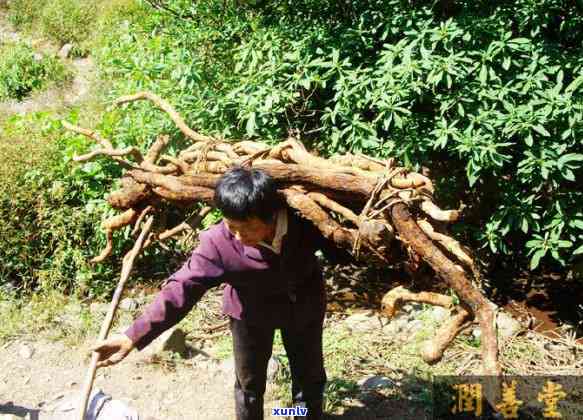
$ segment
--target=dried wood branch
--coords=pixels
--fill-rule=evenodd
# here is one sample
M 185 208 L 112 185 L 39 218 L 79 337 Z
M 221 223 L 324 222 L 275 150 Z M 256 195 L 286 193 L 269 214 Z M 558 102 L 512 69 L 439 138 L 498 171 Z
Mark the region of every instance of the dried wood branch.
M 126 255 L 123 260 L 120 278 L 112 299 L 110 306 L 100 330 L 98 340 L 102 341 L 106 339 L 110 329 L 126 283 L 132 270 L 135 259 L 143 248 L 143 243 L 151 228 L 153 223 L 153 217 L 149 217 L 133 247 Z M 87 376 L 83 387 L 81 403 L 79 409 L 77 419 L 84 420 L 88 401 L 94 381 L 98 361 L 100 356 L 98 352 L 93 352 Z
M 188 126 L 184 120 L 172 106 L 168 102 L 156 95 L 150 92 L 140 92 L 136 94 L 121 97 L 114 101 L 115 105 L 119 105 L 135 101 L 144 100 L 148 100 L 152 102 L 160 109 L 167 113 L 172 120 L 184 135 L 188 138 L 196 142 L 205 142 L 215 140 L 211 137 L 197 133 Z

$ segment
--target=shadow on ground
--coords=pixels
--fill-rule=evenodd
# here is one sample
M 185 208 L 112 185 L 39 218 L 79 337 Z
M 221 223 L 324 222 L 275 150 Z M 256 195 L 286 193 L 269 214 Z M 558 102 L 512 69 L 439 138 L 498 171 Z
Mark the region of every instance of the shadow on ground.
M 0 414 L 10 414 L 15 415 L 19 417 L 23 417 L 28 416 L 27 419 L 32 420 L 39 420 L 39 409 L 31 409 L 17 405 L 14 405 L 11 401 L 6 404 L 0 404 Z

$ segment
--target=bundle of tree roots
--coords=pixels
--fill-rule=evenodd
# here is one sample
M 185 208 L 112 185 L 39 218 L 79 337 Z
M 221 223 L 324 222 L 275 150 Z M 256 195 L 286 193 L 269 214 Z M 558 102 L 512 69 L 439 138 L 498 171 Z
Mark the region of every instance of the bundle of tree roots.
M 469 320 L 477 317 L 482 331 L 483 374 L 496 375 L 500 374 L 495 319 L 495 308 L 475 286 L 477 271 L 469 252 L 446 233 L 444 227 L 458 219 L 459 210 L 442 210 L 433 201 L 433 186 L 430 178 L 395 165 L 393 160 L 384 161 L 361 155 L 347 154 L 326 159 L 310 154 L 299 140 L 290 138 L 272 147 L 254 141 L 228 141 L 202 135 L 192 130 L 170 104 L 148 91 L 129 96 L 116 100 L 117 105 L 147 99 L 167 113 L 191 144 L 174 157 L 164 153 L 170 137 L 161 133 L 144 156 L 136 147 L 116 149 L 112 143 L 95 132 L 63 122 L 66 128 L 93 139 L 100 147 L 90 153 L 76 157 L 75 161 L 85 161 L 105 155 L 116 161 L 126 169 L 121 181 L 122 188 L 108 195 L 108 203 L 121 212 L 102 224 L 107 236 L 107 247 L 92 262 L 101 262 L 112 253 L 114 231 L 132 224 L 136 232 L 147 215 L 160 217 L 169 204 L 185 210 L 200 202 L 208 204 L 201 213 L 171 228 L 149 233 L 143 247 L 194 227 L 212 207 L 215 184 L 223 172 L 233 166 L 248 166 L 263 170 L 276 180 L 283 199 L 302 216 L 314 223 L 325 237 L 333 240 L 338 246 L 350 250 L 355 258 L 372 260 L 385 265 L 390 264 L 394 249 L 401 247 L 411 259 L 424 262 L 431 267 L 435 277 L 454 290 L 459 299 L 454 301 L 452 297 L 430 292 L 415 293 L 399 286 L 386 294 L 382 301 L 382 311 L 391 318 L 405 302 L 412 301 L 441 306 L 450 309 L 450 316 L 423 347 L 422 356 L 427 363 L 434 363 L 440 360 L 445 350 Z

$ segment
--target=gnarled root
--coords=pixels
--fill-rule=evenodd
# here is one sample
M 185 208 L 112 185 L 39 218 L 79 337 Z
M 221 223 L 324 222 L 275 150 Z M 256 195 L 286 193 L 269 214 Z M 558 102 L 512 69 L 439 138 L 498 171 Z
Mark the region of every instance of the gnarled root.
M 449 296 L 431 292 L 420 292 L 416 293 L 408 290 L 402 286 L 398 286 L 385 294 L 382 299 L 381 304 L 381 312 L 390 318 L 394 316 L 397 311 L 402 307 L 405 302 L 414 302 L 425 303 L 444 307 L 449 309 L 453 307 L 453 299 Z
M 469 320 L 471 319 L 471 315 L 469 308 L 459 305 L 456 308 L 456 313 L 451 317 L 445 321 L 437 331 L 433 339 L 427 341 L 422 345 L 421 355 L 424 361 L 429 364 L 433 364 L 438 362 L 442 359 L 445 349 L 450 345 L 461 330 L 462 326 Z
M 320 205 L 339 214 L 356 225 L 356 226 L 360 226 L 360 221 L 358 216 L 348 208 L 342 206 L 336 202 L 330 199 L 325 195 L 321 193 L 311 192 L 306 195 Z
M 443 210 L 441 209 L 431 201 L 425 200 L 420 204 L 420 208 L 433 219 L 438 221 L 449 222 L 453 222 L 459 219 L 460 212 L 457 210 Z
M 90 260 L 90 263 L 96 263 L 101 262 L 111 255 L 113 248 L 113 230 L 109 229 L 105 231 L 106 237 L 106 246 L 99 255 L 95 257 Z
M 156 95 L 150 92 L 140 92 L 133 95 L 129 95 L 118 98 L 115 102 L 116 105 L 120 105 L 126 103 L 141 100 L 149 100 L 162 110 L 167 113 L 172 120 L 184 135 L 194 141 L 212 141 L 213 138 L 199 134 L 190 128 L 178 113 L 168 102 Z
M 331 239 L 338 244 L 351 245 L 355 240 L 357 234 L 355 230 L 349 229 L 342 227 L 325 212 L 319 205 L 300 189 L 288 188 L 282 191 L 289 206 L 298 210 L 306 218 L 315 224 L 326 238 Z
M 147 200 L 151 197 L 151 190 L 147 185 L 138 183 L 131 178 L 126 176 L 127 177 L 122 178 L 122 188 L 119 190 L 111 192 L 107 198 L 108 203 L 114 208 L 122 210 L 125 210 L 129 208 L 134 207 Z
M 474 263 L 472 259 L 462 248 L 458 241 L 448 236 L 441 233 L 435 231 L 433 227 L 428 221 L 424 220 L 418 220 L 417 223 L 424 233 L 429 237 L 441 245 L 449 252 L 459 259 L 459 261 L 465 264 L 469 267 L 474 267 Z
M 405 204 L 400 203 L 393 206 L 390 215 L 402 241 L 409 246 L 432 267 L 437 274 L 452 288 L 456 291 L 461 301 L 469 307 L 470 311 L 474 313 L 478 320 L 482 331 L 482 357 L 484 374 L 496 376 L 501 372 L 498 362 L 498 349 L 494 314 L 491 304 L 467 277 L 465 272 L 448 258 L 443 253 L 423 232 L 412 217 Z

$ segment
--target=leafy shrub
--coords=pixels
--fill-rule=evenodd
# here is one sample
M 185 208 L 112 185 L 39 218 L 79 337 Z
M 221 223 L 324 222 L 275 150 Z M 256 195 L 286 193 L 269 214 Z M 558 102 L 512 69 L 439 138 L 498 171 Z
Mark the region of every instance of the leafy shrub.
M 427 166 L 438 183 L 438 200 L 449 206 L 467 203 L 466 219 L 455 227 L 461 239 L 483 249 L 483 257 L 491 261 L 505 255 L 512 264 L 529 262 L 533 270 L 544 259 L 549 264 L 565 264 L 583 251 L 583 193 L 576 180 L 581 178 L 583 163 L 583 14 L 570 2 L 561 0 L 497 2 L 478 1 L 440 2 L 369 1 L 365 2 L 303 1 L 222 2 L 210 0 L 195 2 L 176 0 L 164 2 L 173 13 L 159 12 L 120 29 L 120 34 L 101 53 L 102 69 L 113 81 L 111 96 L 149 89 L 170 99 L 198 130 L 236 138 L 249 137 L 273 141 L 285 137 L 289 128 L 300 129 L 306 141 L 326 155 L 338 152 L 360 151 L 381 157 L 395 156 L 409 167 Z M 146 145 L 161 131 L 177 133 L 175 127 L 148 104 L 133 105 L 131 115 L 117 111 L 119 138 L 128 143 L 147 138 Z
M 70 77 L 70 73 L 66 69 L 62 63 L 56 57 L 37 55 L 31 47 L 22 43 L 0 45 L 0 100 L 14 99 L 20 100 L 29 95 L 31 92 L 45 88 L 49 83 L 62 83 Z
M 69 43 L 79 44 L 81 41 L 85 41 L 90 35 L 95 24 L 97 13 L 95 2 L 86 0 L 52 0 L 44 7 L 40 22 L 43 33 L 62 44 Z
M 115 9 L 116 3 L 124 3 L 120 1 L 105 1 L 97 2 L 86 0 L 11 0 L 8 4 L 8 17 L 17 29 L 35 32 L 61 44 L 74 43 L 76 50 L 82 49 L 82 44 L 88 41 L 97 29 L 98 8 L 101 7 L 108 10 Z
M 0 153 L 0 222 L 0 258 L 3 262 L 0 271 L 0 286 L 10 285 L 20 291 L 41 290 L 53 290 L 70 291 L 76 288 L 78 292 L 95 294 L 104 291 L 104 285 L 109 284 L 113 276 L 113 266 L 91 267 L 86 261 L 104 245 L 104 239 L 97 234 L 99 223 L 106 206 L 102 197 L 105 186 L 100 180 L 101 174 L 94 177 L 90 170 L 82 167 L 72 171 L 69 165 L 71 154 L 82 151 L 84 146 L 71 142 L 65 146 L 61 137 L 60 121 L 47 113 L 39 113 L 29 116 L 14 116 L 3 122 Z

